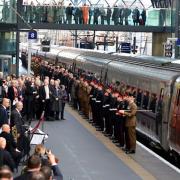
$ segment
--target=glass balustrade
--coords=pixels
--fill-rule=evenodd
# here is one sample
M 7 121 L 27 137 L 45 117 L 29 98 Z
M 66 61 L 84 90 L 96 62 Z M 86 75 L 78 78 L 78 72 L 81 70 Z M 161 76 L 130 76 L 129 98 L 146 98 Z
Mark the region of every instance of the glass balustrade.
M 99 25 L 122 25 L 139 26 L 143 25 L 148 26 L 174 26 L 172 15 L 175 12 L 170 9 L 154 9 L 152 8 L 147 10 L 139 9 L 120 8 L 116 7 L 110 8 L 98 7 L 88 7 L 90 6 L 82 7 L 76 7 L 54 6 L 37 6 L 23 5 L 22 8 L 21 14 L 25 21 L 29 23 L 45 23 L 68 24 L 89 24 L 94 25 L 92 24 Z
M 16 33 L 14 32 L 0 32 L 0 54 L 15 54 L 16 52 Z
M 3 0 L 5 1 L 0 1 L 0 23 L 17 23 L 16 18 L 16 0 Z

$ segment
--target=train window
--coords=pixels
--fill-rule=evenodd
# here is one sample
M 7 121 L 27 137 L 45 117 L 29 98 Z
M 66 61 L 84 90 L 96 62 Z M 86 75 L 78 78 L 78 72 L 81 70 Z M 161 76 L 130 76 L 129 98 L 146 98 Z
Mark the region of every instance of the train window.
M 160 95 L 159 99 L 163 99 L 164 95 L 164 88 L 161 88 Z
M 137 104 L 137 106 L 141 106 L 142 96 L 142 90 L 140 89 L 138 89 L 136 100 Z
M 180 106 L 180 88 L 178 92 L 177 100 L 176 103 L 177 101 L 177 106 Z
M 132 89 L 132 93 L 135 98 L 137 95 L 137 88 L 133 87 Z
M 143 99 L 142 108 L 147 109 L 148 108 L 149 98 L 149 92 L 148 91 L 144 91 L 143 94 Z
M 151 94 L 150 106 L 149 109 L 152 110 L 152 111 L 154 114 L 156 109 L 157 95 L 156 94 Z

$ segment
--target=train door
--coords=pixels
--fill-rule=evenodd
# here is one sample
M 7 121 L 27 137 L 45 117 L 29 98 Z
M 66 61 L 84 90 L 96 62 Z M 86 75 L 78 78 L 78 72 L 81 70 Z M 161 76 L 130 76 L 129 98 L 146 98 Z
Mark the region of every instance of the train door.
M 162 128 L 162 124 L 163 112 L 163 104 L 164 92 L 164 88 L 161 88 L 161 89 L 158 101 L 157 102 L 156 120 L 156 135 L 160 137 L 162 136 L 162 130 L 161 132 Z
M 177 88 L 176 86 L 176 91 L 172 104 L 172 111 L 170 127 L 170 138 L 171 142 L 176 148 L 177 150 L 177 147 L 180 152 L 180 140 L 179 142 L 180 136 L 180 84 L 178 84 Z
M 3 75 L 6 76 L 10 74 L 11 72 L 11 66 L 12 56 L 6 55 L 0 55 L 0 71 L 3 72 Z
M 176 83 L 175 91 L 174 95 L 172 99 L 171 109 L 170 124 L 170 135 L 169 133 L 170 143 L 171 147 L 177 149 L 175 150 L 180 151 L 180 83 L 178 83 L 180 82 Z

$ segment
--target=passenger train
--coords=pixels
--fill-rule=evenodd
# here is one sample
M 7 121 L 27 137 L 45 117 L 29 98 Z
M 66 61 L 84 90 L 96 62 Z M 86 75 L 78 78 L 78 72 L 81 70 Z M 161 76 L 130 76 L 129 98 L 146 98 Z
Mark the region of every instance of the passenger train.
M 79 72 L 79 70 L 92 73 L 104 83 L 109 83 L 119 81 L 119 82 L 123 81 L 127 86 L 132 88 L 136 96 L 136 102 L 140 110 L 146 109 L 150 111 L 139 111 L 137 114 L 137 131 L 144 135 L 149 139 L 157 143 L 165 150 L 170 152 L 174 155 L 180 155 L 180 64 L 172 63 L 170 59 L 141 56 L 134 56 L 136 57 L 109 54 L 105 52 L 104 53 L 91 50 L 86 50 L 64 47 L 51 47 L 51 52 L 42 52 L 39 47 L 33 46 L 32 51 L 33 55 L 41 56 L 45 59 L 53 64 L 62 64 L 71 69 L 75 73 Z M 23 45 L 20 50 L 25 51 Z

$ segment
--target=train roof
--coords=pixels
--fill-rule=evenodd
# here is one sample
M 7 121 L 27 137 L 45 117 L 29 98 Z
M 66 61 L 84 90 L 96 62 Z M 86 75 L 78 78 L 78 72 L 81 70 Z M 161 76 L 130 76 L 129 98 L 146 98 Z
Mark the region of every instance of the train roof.
M 117 62 L 113 61 L 109 63 L 109 66 L 115 70 L 118 71 L 134 75 L 142 77 L 145 77 L 150 78 L 156 80 L 158 80 L 156 79 L 168 82 L 166 81 L 171 81 L 175 79 L 175 78 L 179 76 L 180 75 L 176 72 L 160 70 L 155 68 L 140 66 L 135 65 L 131 64 L 129 64 L 122 62 Z

